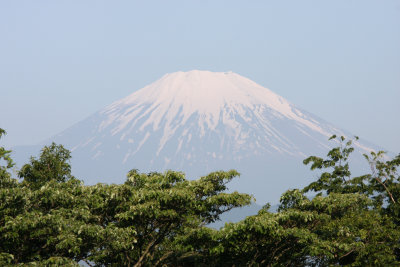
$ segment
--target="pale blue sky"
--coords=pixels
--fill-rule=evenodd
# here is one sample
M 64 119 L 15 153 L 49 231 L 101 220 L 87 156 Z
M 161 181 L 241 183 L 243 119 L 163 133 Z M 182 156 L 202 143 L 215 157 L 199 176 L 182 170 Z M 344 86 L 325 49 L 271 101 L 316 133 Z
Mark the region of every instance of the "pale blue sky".
M 28 1 L 10 0 L 0 2 L 0 127 L 7 130 L 8 136 L 0 141 L 4 145 L 34 144 L 61 131 L 114 101 L 156 80 L 166 73 L 196 69 L 219 71 L 233 71 L 245 76 L 283 96 L 296 105 L 342 128 L 395 152 L 400 152 L 400 1 L 396 0 L 274 1 L 191 1 L 187 0 L 177 1 L 60 1 Z

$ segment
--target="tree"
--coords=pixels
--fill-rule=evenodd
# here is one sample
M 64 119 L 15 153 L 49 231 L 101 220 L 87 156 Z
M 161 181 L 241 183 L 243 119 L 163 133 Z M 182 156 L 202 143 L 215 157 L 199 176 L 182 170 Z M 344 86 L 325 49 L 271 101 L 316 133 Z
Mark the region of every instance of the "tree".
M 221 214 L 233 208 L 249 204 L 252 196 L 236 193 L 225 193 L 227 183 L 239 174 L 235 171 L 223 172 L 215 172 L 194 181 L 187 180 L 183 173 L 168 171 L 164 173 L 154 173 L 143 174 L 135 170 L 129 171 L 126 183 L 119 185 L 99 184 L 88 187 L 71 175 L 70 152 L 62 146 L 54 144 L 43 148 L 39 158 L 32 157 L 29 163 L 24 165 L 18 174 L 21 180 L 13 179 L 9 171 L 13 164 L 8 151 L 0 148 L 0 157 L 7 165 L 0 165 L 0 265 L 17 264 L 61 265 L 59 264 L 76 265 L 80 261 L 86 261 L 89 265 L 144 266 L 164 263 L 176 254 L 174 241 L 188 229 L 200 228 L 218 219 Z
M 10 174 L 3 171 L 1 177 L 2 184 L 0 190 L 0 256 L 0 263 L 38 263 L 42 265 L 67 263 L 71 265 L 87 257 L 96 239 L 95 230 L 98 226 L 93 223 L 96 218 L 91 215 L 86 198 L 87 190 L 82 183 L 71 175 L 69 161 L 69 152 L 61 146 L 53 144 L 43 149 L 39 159 L 32 158 L 30 163 L 24 165 L 18 175 L 24 180 L 12 179 Z M 2 170 L 12 167 L 11 159 L 5 157 L 9 165 L 1 167 Z M 5 151 L 2 147 L 1 151 Z
M 215 266 L 323 266 L 351 264 L 355 266 L 373 265 L 378 266 L 392 266 L 398 264 L 392 248 L 397 245 L 400 236 L 397 228 L 388 217 L 371 208 L 372 201 L 363 195 L 357 194 L 341 194 L 333 193 L 328 196 L 318 196 L 310 200 L 298 190 L 287 191 L 282 197 L 281 206 L 279 213 L 272 213 L 265 209 L 259 211 L 258 215 L 250 216 L 240 222 L 226 224 L 221 230 L 216 230 L 204 228 L 192 230 L 184 239 L 179 241 L 181 248 L 189 257 L 180 259 L 177 265 L 189 266 L 201 264 Z
M 67 181 L 74 178 L 71 174 L 71 167 L 69 161 L 71 157 L 70 152 L 61 145 L 57 145 L 53 142 L 50 146 L 46 146 L 42 149 L 41 154 L 39 159 L 31 157 L 30 163 L 23 166 L 19 172 L 19 177 L 24 179 L 24 182 L 29 184 L 30 187 L 39 188 L 47 182 L 51 181 L 55 181 L 59 183 Z
M 11 171 L 14 165 L 10 156 L 10 151 L 0 147 L 0 265 L 76 265 L 83 260 L 90 266 L 194 266 L 320 266 L 341 265 L 364 266 L 368 265 L 385 266 L 399 265 L 400 246 L 399 203 L 400 191 L 398 170 L 400 155 L 389 161 L 383 152 L 364 155 L 371 167 L 371 173 L 352 178 L 348 160 L 353 151 L 352 142 L 340 137 L 339 146 L 329 151 L 326 159 L 314 156 L 307 158 L 304 163 L 323 171 L 316 181 L 301 189 L 290 190 L 282 195 L 278 212 L 270 213 L 268 204 L 256 214 L 236 223 L 229 223 L 219 230 L 208 228 L 207 224 L 218 220 L 221 214 L 234 208 L 249 204 L 253 197 L 238 192 L 226 193 L 227 183 L 239 174 L 235 170 L 214 172 L 197 180 L 187 180 L 183 173 L 173 171 L 144 173 L 131 169 L 124 184 L 100 184 L 87 186 L 71 175 L 70 152 L 60 145 L 53 144 L 44 148 L 38 158 L 31 158 L 30 162 L 24 165 L 19 173 L 20 180 L 12 178 Z M 311 198 L 306 194 L 312 191 L 317 194 Z M 0 137 L 6 132 L 0 129 Z
M 13 161 L 10 156 L 11 151 L 10 150 L 6 150 L 4 147 L 0 147 L 0 163 L 6 164 L 4 165 L 0 165 L 0 186 L 5 188 L 13 185 L 15 181 L 15 180 L 11 179 L 11 175 L 10 171 L 14 165 Z M 0 128 L 0 140 L 2 136 L 6 134 L 6 131 Z
M 197 180 L 187 181 L 182 173 L 171 171 L 160 173 L 139 174 L 135 169 L 128 173 L 128 178 L 125 184 L 119 186 L 113 185 L 109 186 L 100 184 L 92 187 L 92 196 L 96 199 L 92 207 L 95 213 L 100 216 L 105 229 L 112 229 L 120 231 L 116 239 L 105 238 L 89 260 L 106 265 L 113 264 L 120 266 L 141 266 L 158 265 L 169 261 L 176 256 L 174 242 L 189 229 L 201 228 L 205 225 L 218 219 L 221 214 L 233 208 L 249 204 L 252 198 L 248 195 L 236 193 L 223 193 L 226 189 L 226 183 L 239 174 L 235 171 L 223 172 L 215 172 Z
M 400 223 L 400 177 L 398 173 L 398 169 L 400 165 L 400 154 L 389 161 L 384 151 L 375 152 L 371 150 L 370 155 L 364 154 L 364 156 L 370 165 L 371 169 L 371 173 L 356 177 L 352 177 L 348 167 L 348 160 L 350 153 L 354 150 L 351 140 L 345 142 L 345 137 L 341 136 L 339 140 L 341 146 L 331 150 L 328 154 L 328 159 L 324 160 L 318 157 L 310 157 L 304 160 L 304 164 L 311 164 L 311 169 L 325 169 L 333 168 L 332 172 L 325 171 L 319 178 L 319 179 L 303 189 L 304 193 L 314 191 L 318 195 L 335 193 L 354 193 L 364 195 L 372 201 L 370 209 L 374 210 L 384 217 L 389 217 L 391 221 L 398 226 L 395 228 L 391 228 L 393 236 L 397 236 L 397 243 L 386 242 L 393 247 L 388 255 L 396 255 L 396 260 L 400 261 L 400 241 L 398 234 Z M 332 136 L 331 139 L 337 138 Z
M 373 201 L 363 194 L 355 193 L 331 193 L 326 196 L 319 195 L 310 200 L 299 190 L 293 190 L 286 193 L 282 196 L 281 201 L 280 211 L 310 212 L 314 214 L 318 214 L 319 219 L 313 218 L 307 227 L 317 238 L 309 247 L 309 260 L 317 265 L 333 265 L 337 264 L 342 265 L 351 264 L 355 266 L 364 266 L 369 264 L 387 266 L 398 264 L 393 248 L 397 246 L 400 235 L 399 230 L 390 218 L 374 208 Z
M 344 142 L 346 138 L 342 136 L 339 140 L 340 146 L 329 151 L 327 160 L 315 156 L 311 156 L 304 160 L 304 164 L 311 164 L 311 170 L 319 169 L 324 170 L 332 169 L 332 172 L 327 171 L 323 172 L 317 180 L 303 189 L 304 194 L 312 190 L 319 195 L 324 193 L 328 194 L 333 193 L 358 193 L 363 194 L 374 200 L 376 206 L 388 210 L 384 206 L 398 206 L 400 184 L 400 177 L 397 170 L 400 165 L 400 154 L 391 160 L 384 160 L 388 158 L 383 151 L 375 152 L 371 150 L 370 155 L 364 154 L 364 156 L 368 162 L 371 168 L 371 173 L 356 177 L 351 177 L 348 160 L 350 155 L 354 150 L 351 140 Z M 329 139 L 335 139 L 337 136 L 333 136 Z
M 376 205 L 382 209 L 384 213 L 391 217 L 396 224 L 400 227 L 400 176 L 398 173 L 398 169 L 400 165 L 400 154 L 399 154 L 391 160 L 385 160 L 385 154 L 382 150 L 377 153 L 373 152 L 368 155 L 364 155 L 371 167 L 371 174 L 367 176 L 368 180 L 368 193 L 371 198 L 375 200 Z
M 303 162 L 311 165 L 311 169 L 325 170 L 317 180 L 301 190 L 290 190 L 282 195 L 278 213 L 268 213 L 268 205 L 255 216 L 250 216 L 241 222 L 228 224 L 218 231 L 210 229 L 194 229 L 180 242 L 182 251 L 191 252 L 191 258 L 180 262 L 181 265 L 199 263 L 214 266 L 252 265 L 271 266 L 319 266 L 342 265 L 364 266 L 368 265 L 385 266 L 399 265 L 398 251 L 400 236 L 397 213 L 398 179 L 396 174 L 399 156 L 389 162 L 368 157 L 373 173 L 357 177 L 351 177 L 348 160 L 353 150 L 352 141 L 346 141 L 344 137 L 339 137 L 339 146 L 328 152 L 327 159 L 311 156 Z M 311 199 L 304 194 L 312 190 L 318 194 Z M 383 154 L 372 154 L 372 156 Z

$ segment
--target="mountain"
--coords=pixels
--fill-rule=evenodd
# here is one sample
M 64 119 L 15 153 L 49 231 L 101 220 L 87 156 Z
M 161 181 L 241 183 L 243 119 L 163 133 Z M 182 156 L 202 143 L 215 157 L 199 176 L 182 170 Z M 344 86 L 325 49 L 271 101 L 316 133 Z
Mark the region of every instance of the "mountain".
M 303 186 L 313 178 L 301 161 L 306 157 L 312 155 L 324 156 L 334 144 L 327 139 L 333 134 L 351 136 L 350 134 L 297 107 L 270 90 L 244 77 L 232 72 L 195 71 L 178 72 L 165 75 L 160 79 L 122 99 L 115 102 L 45 142 L 41 145 L 54 141 L 62 144 L 71 150 L 73 158 L 72 164 L 74 174 L 89 183 L 104 182 L 123 183 L 127 171 L 134 168 L 143 172 L 160 171 L 171 169 L 185 172 L 189 178 L 196 178 L 216 170 L 237 169 L 243 176 L 231 183 L 231 188 L 238 191 L 252 193 L 260 204 L 270 201 L 276 203 L 285 189 Z M 373 148 L 370 144 L 357 142 L 356 145 L 363 154 Z

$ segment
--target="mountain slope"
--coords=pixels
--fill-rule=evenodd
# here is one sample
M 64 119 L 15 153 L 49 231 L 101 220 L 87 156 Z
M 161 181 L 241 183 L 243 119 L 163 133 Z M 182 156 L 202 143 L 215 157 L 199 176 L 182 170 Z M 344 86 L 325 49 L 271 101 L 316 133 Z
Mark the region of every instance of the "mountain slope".
M 244 77 L 231 72 L 190 71 L 167 74 L 157 81 L 110 105 L 47 141 L 53 141 L 63 144 L 73 152 L 73 166 L 76 176 L 90 182 L 122 182 L 127 171 L 134 168 L 147 172 L 171 169 L 184 171 L 190 177 L 196 178 L 214 170 L 235 168 L 244 176 L 232 184 L 233 189 L 253 193 L 259 202 L 271 201 L 276 202 L 282 191 L 290 187 L 299 187 L 307 182 L 307 168 L 301 166 L 302 159 L 310 155 L 325 155 L 332 145 L 327 140 L 332 134 L 349 135 L 309 113 L 296 107 L 282 97 Z M 357 143 L 363 153 L 369 150 L 367 145 Z

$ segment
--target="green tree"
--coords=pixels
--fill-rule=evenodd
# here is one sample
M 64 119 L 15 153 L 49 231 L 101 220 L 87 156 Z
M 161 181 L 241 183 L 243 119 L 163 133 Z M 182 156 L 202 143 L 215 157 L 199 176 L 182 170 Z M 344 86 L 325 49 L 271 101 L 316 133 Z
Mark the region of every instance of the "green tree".
M 235 170 L 214 172 L 197 180 L 187 180 L 183 173 L 171 171 L 160 173 L 140 173 L 136 170 L 129 171 L 125 184 L 101 184 L 86 186 L 71 174 L 70 152 L 60 145 L 53 144 L 44 148 L 38 158 L 32 157 L 29 163 L 24 165 L 19 173 L 20 180 L 12 178 L 11 171 L 14 165 L 10 156 L 10 151 L 0 147 L 0 265 L 73 266 L 84 260 L 89 266 L 248 266 L 322 266 L 341 265 L 364 266 L 394 266 L 400 263 L 399 199 L 400 195 L 398 168 L 400 164 L 400 155 L 389 161 L 382 151 L 365 156 L 371 167 L 371 173 L 352 178 L 348 161 L 353 149 L 352 142 L 340 137 L 339 146 L 329 151 L 326 159 L 314 156 L 307 158 L 303 163 L 311 165 L 311 169 L 323 170 L 317 180 L 301 190 L 290 190 L 282 195 L 277 213 L 268 212 L 268 204 L 254 216 L 250 216 L 238 223 L 229 223 L 219 230 L 207 228 L 207 224 L 218 220 L 221 214 L 234 208 L 249 204 L 253 197 L 238 192 L 226 193 L 227 183 L 239 174 Z M 306 196 L 310 192 L 317 193 L 313 198 Z M 0 128 L 0 137 L 6 132 Z
M 353 151 L 352 140 L 346 141 L 343 136 L 339 138 L 340 146 L 331 150 L 328 154 L 328 160 L 313 156 L 304 160 L 304 164 L 311 164 L 311 170 L 315 169 L 326 170 L 317 180 L 303 189 L 304 193 L 311 191 L 316 192 L 318 196 L 322 194 L 341 193 L 352 193 L 361 194 L 367 197 L 372 201 L 370 209 L 380 213 L 381 216 L 389 217 L 397 226 L 396 228 L 391 228 L 392 235 L 398 237 L 400 222 L 400 177 L 398 173 L 398 169 L 400 165 L 400 154 L 390 160 L 384 151 L 375 152 L 371 150 L 370 155 L 364 154 L 364 156 L 370 165 L 371 173 L 356 177 L 351 177 L 348 161 L 349 156 Z M 400 238 L 395 243 L 387 242 L 386 244 L 392 246 L 391 252 L 387 254 L 389 258 L 396 254 L 396 260 L 400 262 Z M 328 172 L 329 168 L 333 168 L 333 172 Z M 337 138 L 332 136 L 331 139 Z
M 368 162 L 371 168 L 371 173 L 356 177 L 351 177 L 348 160 L 350 155 L 354 150 L 352 146 L 352 140 L 346 141 L 344 136 L 339 138 L 340 146 L 329 151 L 327 160 L 315 156 L 311 156 L 304 160 L 304 164 L 311 164 L 311 170 L 319 169 L 324 171 L 317 180 L 303 189 L 305 193 L 312 191 L 320 195 L 324 193 L 328 194 L 333 193 L 358 193 L 363 194 L 374 200 L 375 206 L 387 210 L 392 210 L 392 215 L 395 215 L 395 211 L 399 201 L 400 177 L 397 171 L 400 165 L 400 154 L 391 160 L 387 160 L 386 152 L 381 151 L 377 152 L 371 151 L 370 155 L 364 154 L 364 156 Z M 331 140 L 337 137 L 332 135 Z
M 218 219 L 221 214 L 233 208 L 249 204 L 252 198 L 248 195 L 236 193 L 223 193 L 226 189 L 226 183 L 239 174 L 235 171 L 223 172 L 215 172 L 196 180 L 190 181 L 186 179 L 182 173 L 171 171 L 160 173 L 139 174 L 135 169 L 128 173 L 128 180 L 121 186 L 113 185 L 109 186 L 100 184 L 91 188 L 94 201 L 92 208 L 93 212 L 100 216 L 105 229 L 118 231 L 118 237 L 111 234 L 110 238 L 105 238 L 90 258 L 91 261 L 105 265 L 126 266 L 146 266 L 162 264 L 169 261 L 176 256 L 175 240 L 180 238 L 189 229 L 201 228 L 205 225 Z
M 53 143 L 49 146 L 45 146 L 42 150 L 39 159 L 31 157 L 30 163 L 23 166 L 19 172 L 19 177 L 24 179 L 24 183 L 28 183 L 31 188 L 38 188 L 46 183 L 51 181 L 55 181 L 59 183 L 67 181 L 74 178 L 71 174 L 71 166 L 69 162 L 71 157 L 70 152 L 61 145 L 57 145 Z
M 352 142 L 340 137 L 338 141 L 340 145 L 328 152 L 327 159 L 311 156 L 303 162 L 311 165 L 311 169 L 325 170 L 317 180 L 301 190 L 290 190 L 282 195 L 278 213 L 268 213 L 268 205 L 255 216 L 250 216 L 241 222 L 228 224 L 218 231 L 210 229 L 194 229 L 187 234 L 187 238 L 180 240 L 181 250 L 191 257 L 181 259 L 180 264 L 189 266 L 194 263 L 215 266 L 249 265 L 254 266 L 321 266 L 342 265 L 363 266 L 392 266 L 399 265 L 398 252 L 400 236 L 397 217 L 398 176 L 396 172 L 399 157 L 389 161 L 382 161 L 382 152 L 377 154 L 371 153 L 372 158 L 366 157 L 371 165 L 372 173 L 357 177 L 351 176 L 348 160 L 353 151 Z M 304 194 L 312 190 L 318 194 L 311 199 Z
M 4 147 L 0 147 L 0 186 L 3 188 L 9 187 L 15 185 L 15 180 L 11 179 L 11 174 L 10 172 L 12 168 L 15 164 L 14 165 L 13 161 L 10 156 L 11 152 L 10 150 L 6 150 Z M 6 134 L 6 131 L 0 128 L 0 138 L 1 140 L 2 136 Z
M 0 248 L 0 264 L 11 264 L 36 263 L 42 265 L 67 263 L 71 265 L 87 257 L 96 239 L 96 218 L 90 214 L 86 196 L 88 191 L 79 180 L 75 179 L 70 173 L 69 152 L 61 146 L 53 144 L 43 149 L 39 159 L 31 158 L 30 164 L 25 164 L 19 174 L 23 180 L 12 179 L 10 173 L 3 171 L 12 166 L 8 153 L 2 158 L 6 159 L 7 165 L 2 167 L 0 195 Z M 1 151 L 5 151 L 2 147 Z
M 277 213 L 272 213 L 265 209 L 259 211 L 257 215 L 248 217 L 240 222 L 227 224 L 220 230 L 201 228 L 193 229 L 184 239 L 180 240 L 181 250 L 185 252 L 186 258 L 181 257 L 177 265 L 244 266 L 324 266 L 352 264 L 354 266 L 392 266 L 398 264 L 392 248 L 396 245 L 400 236 L 398 230 L 389 217 L 380 214 L 377 210 L 371 209 L 372 201 L 365 196 L 358 194 L 341 194 L 333 193 L 328 196 L 318 196 L 310 200 L 298 190 L 293 190 L 285 193 L 282 197 L 281 210 Z
M 31 157 L 30 163 L 24 165 L 19 172 L 20 181 L 11 177 L 10 170 L 13 166 L 9 151 L 0 148 L 0 158 L 6 165 L 0 165 L 0 265 L 17 264 L 56 265 L 75 265 L 80 261 L 86 261 L 89 265 L 136 266 L 146 266 L 165 263 L 176 255 L 176 240 L 189 229 L 202 228 L 207 224 L 218 219 L 221 214 L 233 208 L 249 204 L 252 196 L 236 193 L 225 193 L 227 183 L 239 174 L 235 171 L 223 172 L 215 172 L 194 181 L 188 181 L 182 173 L 171 171 L 163 173 L 155 173 L 142 174 L 135 170 L 129 171 L 126 183 L 119 185 L 99 184 L 88 187 L 71 175 L 70 152 L 62 146 L 54 144 L 44 148 L 38 158 Z

